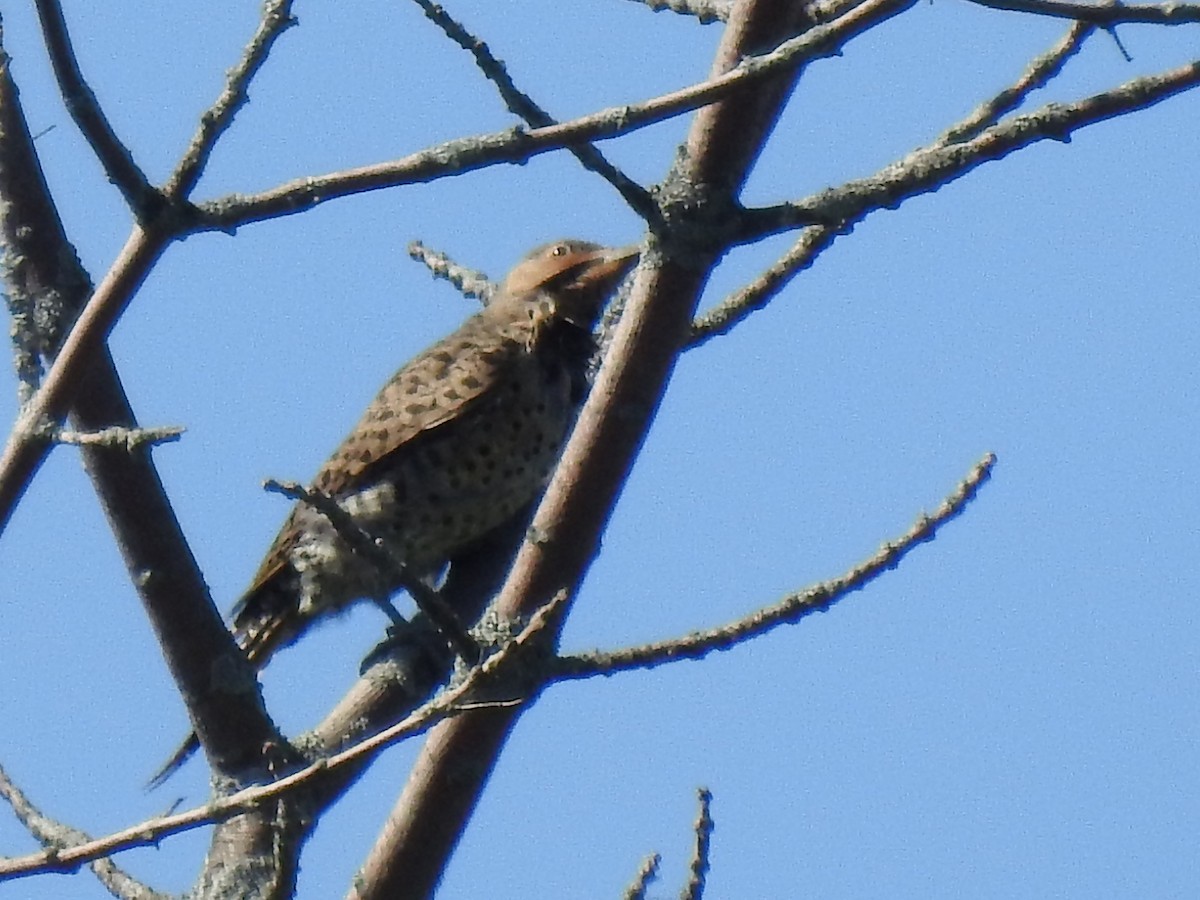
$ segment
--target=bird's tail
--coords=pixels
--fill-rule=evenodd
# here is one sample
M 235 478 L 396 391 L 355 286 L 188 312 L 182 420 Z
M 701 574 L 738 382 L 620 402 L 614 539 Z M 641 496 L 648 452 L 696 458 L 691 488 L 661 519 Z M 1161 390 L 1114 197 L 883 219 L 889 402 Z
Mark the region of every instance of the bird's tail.
M 295 606 L 295 593 L 287 591 L 282 578 L 275 578 L 255 586 L 239 601 L 234 611 L 234 634 L 239 647 L 256 670 L 261 670 L 277 650 L 296 637 L 298 616 Z M 200 747 L 199 740 L 194 730 L 183 741 L 168 760 L 147 783 L 147 790 L 155 790 L 172 777 Z
M 152 777 L 147 784 L 147 790 L 154 790 L 158 788 L 174 775 L 177 770 L 194 754 L 199 747 L 199 741 L 195 732 L 191 732 L 170 758 Z

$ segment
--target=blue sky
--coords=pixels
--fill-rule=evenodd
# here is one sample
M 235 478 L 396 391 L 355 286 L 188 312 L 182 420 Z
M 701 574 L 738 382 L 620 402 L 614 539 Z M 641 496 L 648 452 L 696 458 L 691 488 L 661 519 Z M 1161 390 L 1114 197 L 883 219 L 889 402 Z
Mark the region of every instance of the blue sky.
M 1194 93 L 1013 156 L 857 226 L 761 314 L 683 359 L 567 628 L 566 649 L 616 648 L 720 623 L 850 567 L 935 505 L 988 449 L 1000 457 L 994 478 L 968 513 L 880 581 L 821 616 L 705 661 L 554 688 L 522 719 L 446 877 L 441 898 L 616 897 L 651 850 L 665 856 L 657 897 L 675 896 L 684 874 L 698 785 L 715 792 L 711 897 L 1189 897 L 1200 875 L 1193 839 L 1200 829 L 1198 628 L 1200 496 L 1193 464 L 1198 429 L 1200 94 Z M 529 247 L 564 234 L 617 244 L 639 239 L 640 223 L 607 185 L 563 153 L 422 186 L 363 195 L 227 235 L 199 235 L 169 249 L 110 342 L 140 420 L 189 428 L 155 457 L 218 605 L 232 606 L 286 513 L 286 501 L 258 489 L 263 477 L 308 479 L 392 370 L 471 312 L 471 304 L 405 257 L 414 237 L 498 278 Z M 45 812 L 98 835 L 207 794 L 203 766 L 194 762 L 165 791 L 147 796 L 141 786 L 187 728 L 184 714 L 74 450 L 60 448 L 41 471 L 0 543 L 0 762 Z M 494 92 L 411 3 L 297 4 L 301 25 L 283 37 L 195 195 L 200 200 L 399 156 L 437 141 L 512 124 Z M 868 174 L 929 140 L 1016 76 L 1066 30 L 1066 24 L 941 0 L 919 6 L 809 69 L 747 189 L 747 202 L 773 203 Z M 720 31 L 620 1 L 504 4 L 460 0 L 446 5 L 508 62 L 514 78 L 559 119 L 650 96 L 703 78 Z M 200 15 L 177 3 L 65 4 L 82 66 L 116 127 L 153 179 L 165 178 L 254 26 L 258 4 L 211 0 Z M 4 3 L 5 42 L 34 132 L 63 215 L 85 265 L 98 279 L 127 235 L 130 218 L 62 109 L 27 5 Z M 272 663 L 263 680 L 271 711 L 289 734 L 311 727 L 346 687 L 385 623 L 366 607 L 322 629 Z M 390 751 L 319 827 L 302 863 L 300 898 L 342 896 L 403 782 L 415 745 Z M 1076 98 L 1197 56 L 1196 30 L 1121 27 L 1131 64 L 1101 35 L 1033 103 Z M 119 860 L 161 890 L 184 890 L 198 869 L 206 835 L 196 832 Z M 609 157 L 647 185 L 664 176 L 686 119 L 604 144 Z M 711 280 L 705 303 L 716 302 L 789 246 L 787 237 L 732 253 Z M 88 874 L 5 884 L 0 896 L 107 897 Z M 0 854 L 28 852 L 34 845 L 8 814 L 0 814 Z M 0 404 L 15 415 L 15 379 L 3 372 Z

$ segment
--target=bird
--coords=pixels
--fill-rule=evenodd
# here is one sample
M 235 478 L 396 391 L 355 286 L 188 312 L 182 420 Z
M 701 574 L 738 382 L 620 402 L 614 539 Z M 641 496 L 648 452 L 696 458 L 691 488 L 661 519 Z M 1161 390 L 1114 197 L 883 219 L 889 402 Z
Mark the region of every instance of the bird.
M 311 482 L 314 490 L 336 502 L 352 521 L 402 563 L 408 579 L 432 577 L 445 568 L 450 559 L 534 501 L 548 480 L 586 394 L 588 366 L 596 347 L 593 333 L 607 297 L 640 258 L 636 247 L 613 248 L 567 238 L 545 244 L 526 254 L 502 281 L 489 303 L 450 334 L 410 360 L 391 377 Z M 364 601 L 398 593 L 406 576 L 356 551 L 325 515 L 303 500 L 295 504 L 232 614 L 232 632 L 241 650 L 256 669 L 262 669 L 279 649 L 299 639 L 312 624 Z M 150 782 L 157 787 L 199 747 L 194 733 Z

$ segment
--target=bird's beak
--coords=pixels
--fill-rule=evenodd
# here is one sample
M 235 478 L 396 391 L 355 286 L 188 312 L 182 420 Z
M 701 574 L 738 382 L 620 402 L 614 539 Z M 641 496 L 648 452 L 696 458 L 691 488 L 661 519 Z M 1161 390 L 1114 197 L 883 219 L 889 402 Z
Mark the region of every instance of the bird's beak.
M 601 248 L 585 253 L 578 254 L 571 267 L 576 273 L 570 282 L 570 289 L 605 293 L 635 266 L 639 258 L 640 249 L 636 244 L 618 248 Z

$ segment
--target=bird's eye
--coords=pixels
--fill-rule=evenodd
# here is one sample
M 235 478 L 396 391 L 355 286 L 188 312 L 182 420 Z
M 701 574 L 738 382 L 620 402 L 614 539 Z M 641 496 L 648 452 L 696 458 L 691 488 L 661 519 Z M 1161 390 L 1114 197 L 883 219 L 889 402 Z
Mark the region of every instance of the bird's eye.
M 566 244 L 558 244 L 553 247 L 551 252 L 553 256 L 558 257 L 564 256 L 568 252 L 568 248 Z

